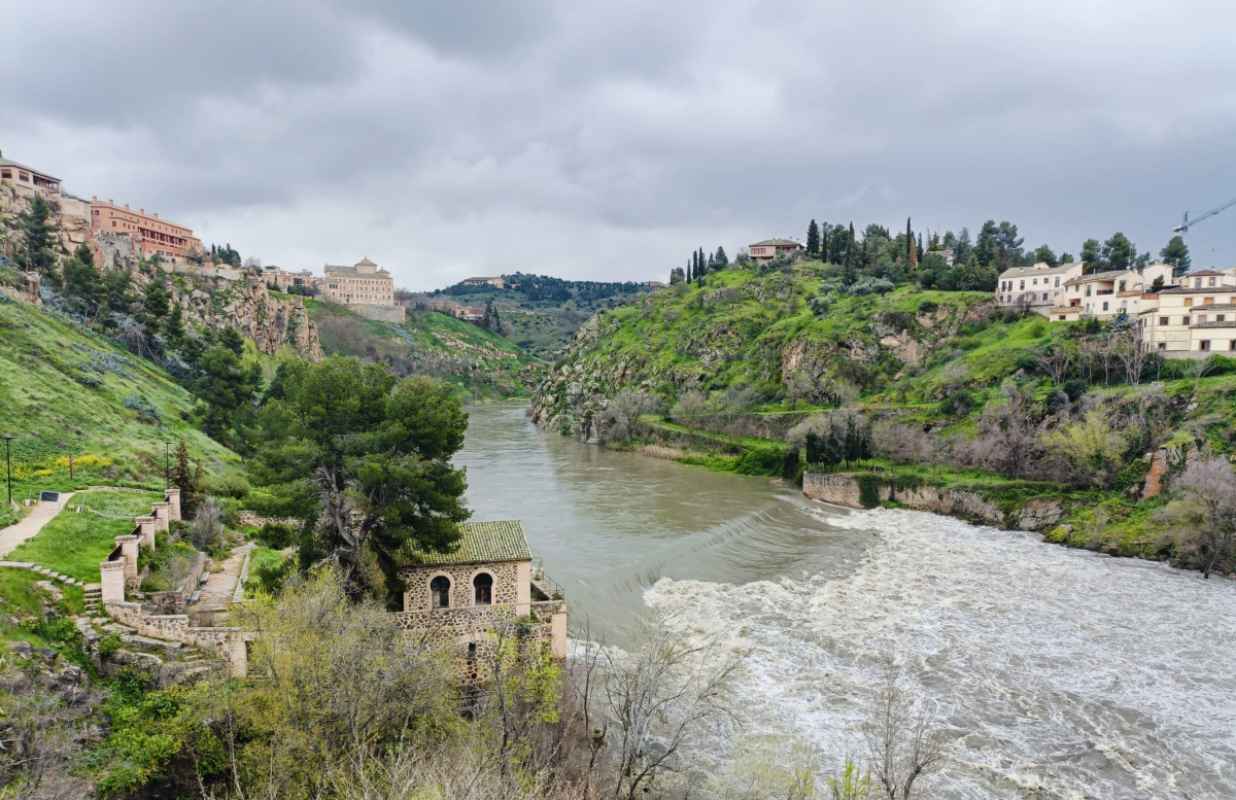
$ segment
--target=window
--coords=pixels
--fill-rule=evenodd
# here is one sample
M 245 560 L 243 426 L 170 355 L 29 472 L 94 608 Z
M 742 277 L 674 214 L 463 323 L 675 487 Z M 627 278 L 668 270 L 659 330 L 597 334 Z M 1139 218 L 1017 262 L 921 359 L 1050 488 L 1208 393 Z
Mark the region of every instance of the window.
M 1055 279 L 1054 285 L 1057 289 L 1060 285 L 1060 278 L 1058 275 Z
M 492 591 L 494 580 L 491 574 L 485 573 L 480 573 L 474 577 L 473 581 L 474 589 L 474 603 L 477 605 L 490 605 L 492 602 Z
M 1182 321 L 1181 324 L 1185 326 L 1191 325 L 1190 324 L 1190 316 L 1186 315 L 1182 317 Z
M 1223 314 L 1217 314 L 1215 320 L 1216 318 L 1216 322 L 1225 322 L 1225 315 Z
M 1210 346 L 1209 340 L 1199 340 L 1199 351 L 1210 351 Z
M 12 171 L 5 169 L 7 170 L 0 170 L 0 178 L 11 179 L 12 177 Z
M 1169 317 L 1161 316 L 1159 319 L 1159 325 L 1165 326 L 1169 324 Z
M 1214 304 L 1214 297 L 1203 297 L 1203 305 L 1210 305 Z
M 1166 343 L 1164 342 L 1159 342 L 1157 346 L 1158 350 L 1162 351 L 1166 350 Z
M 1200 277 L 1195 279 L 1195 288 L 1202 288 L 1202 277 L 1201 279 Z
M 1214 277 L 1209 277 L 1207 285 L 1212 287 L 1216 285 L 1216 278 Z
M 1020 289 L 1024 290 L 1025 286 L 1025 282 L 1023 278 L 1022 280 L 1019 281 L 1019 289 Z
M 451 585 L 450 581 L 447 577 L 439 575 L 432 579 L 430 583 L 431 599 L 431 607 L 436 608 L 449 608 L 450 604 L 450 589 Z
M 1126 281 L 1122 280 L 1118 282 L 1118 291 L 1125 292 L 1126 285 Z
M 1062 314 L 1057 316 L 1059 321 L 1063 321 L 1066 319 L 1065 315 Z
M 1088 297 L 1092 295 L 1092 287 L 1089 285 L 1087 285 L 1086 290 L 1086 296 Z
M 1207 322 L 1207 314 L 1197 314 L 1197 320 L 1199 324 L 1203 324 Z
M 1109 307 L 1109 303 L 1105 300 L 1102 305 L 1102 310 L 1104 311 L 1108 311 Z
M 1191 307 L 1193 303 L 1193 298 L 1187 296 L 1184 300 L 1184 307 Z

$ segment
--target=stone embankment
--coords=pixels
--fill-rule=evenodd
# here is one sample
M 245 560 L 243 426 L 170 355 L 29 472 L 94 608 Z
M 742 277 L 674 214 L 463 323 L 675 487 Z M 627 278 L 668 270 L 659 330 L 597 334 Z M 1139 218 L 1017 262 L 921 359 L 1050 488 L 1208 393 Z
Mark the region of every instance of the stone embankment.
M 898 486 L 896 481 L 871 474 L 853 473 L 820 473 L 806 472 L 803 476 L 803 493 L 810 498 L 850 508 L 871 508 L 893 501 L 902 507 L 956 517 L 975 523 L 1003 528 L 1043 532 L 1058 524 L 1066 513 L 1061 501 L 1049 498 L 1030 499 L 1013 508 L 1003 508 L 976 491 L 926 485 Z

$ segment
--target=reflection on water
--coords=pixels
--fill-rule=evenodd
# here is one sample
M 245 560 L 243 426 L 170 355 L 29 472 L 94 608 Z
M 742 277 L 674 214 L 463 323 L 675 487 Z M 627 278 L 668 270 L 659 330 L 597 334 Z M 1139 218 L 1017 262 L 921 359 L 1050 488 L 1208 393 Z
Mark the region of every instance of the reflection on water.
M 718 636 L 743 655 L 744 739 L 806 742 L 827 765 L 862 747 L 859 726 L 873 703 L 881 658 L 895 656 L 919 695 L 933 703 L 954 742 L 950 768 L 938 796 L 953 798 L 1233 798 L 1236 789 L 1236 585 L 1143 562 L 1106 558 L 1041 543 L 1030 535 L 986 529 L 931 515 L 897 511 L 844 512 L 808 502 L 795 490 L 765 479 L 738 477 L 583 445 L 531 427 L 518 406 L 473 408 L 468 441 L 459 459 L 469 470 L 469 499 L 478 519 L 520 517 L 547 569 L 567 590 L 574 622 L 586 615 L 605 634 L 620 641 L 623 625 L 648 607 L 671 610 L 684 635 Z M 742 741 L 716 741 L 718 763 Z

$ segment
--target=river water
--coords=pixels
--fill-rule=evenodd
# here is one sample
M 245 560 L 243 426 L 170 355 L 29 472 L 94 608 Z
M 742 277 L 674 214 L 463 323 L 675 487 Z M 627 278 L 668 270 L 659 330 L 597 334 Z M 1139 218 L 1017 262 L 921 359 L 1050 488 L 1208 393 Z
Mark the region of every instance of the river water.
M 984 528 L 929 514 L 894 510 L 848 511 L 805 500 L 797 490 L 766 479 L 728 475 L 582 444 L 532 427 L 520 406 L 502 404 L 472 407 L 468 439 L 456 462 L 467 467 L 474 519 L 521 518 L 535 553 L 567 592 L 573 626 L 589 619 L 594 636 L 629 647 L 633 620 L 652 610 L 667 612 L 685 635 L 711 637 L 741 656 L 742 726 L 713 747 L 722 763 L 750 749 L 806 749 L 829 766 L 864 748 L 860 725 L 873 709 L 887 658 L 894 658 L 913 693 L 928 705 L 950 741 L 948 769 L 933 783 L 933 798 L 1236 798 L 1236 584 L 1134 560 L 1111 558 L 1043 543 L 1035 535 Z

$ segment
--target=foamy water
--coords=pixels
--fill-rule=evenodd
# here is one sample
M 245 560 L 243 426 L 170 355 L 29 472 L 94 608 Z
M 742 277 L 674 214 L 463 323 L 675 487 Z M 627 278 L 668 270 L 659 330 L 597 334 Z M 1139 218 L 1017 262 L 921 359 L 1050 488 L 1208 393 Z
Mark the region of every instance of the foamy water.
M 589 620 L 592 634 L 624 649 L 637 644 L 627 632 L 633 620 L 650 609 L 669 611 L 685 635 L 716 637 L 742 658 L 740 726 L 712 736 L 707 749 L 720 772 L 752 750 L 766 761 L 784 750 L 805 750 L 822 769 L 832 771 L 847 754 L 864 754 L 861 724 L 872 713 L 886 655 L 894 656 L 914 693 L 935 708 L 951 743 L 950 760 L 931 798 L 1236 798 L 1236 584 L 1141 561 L 1111 558 L 1044 543 L 1036 536 L 977 527 L 947 518 L 905 511 L 848 512 L 808 501 L 793 487 L 587 446 L 529 426 L 519 406 L 491 406 L 472 409 L 468 441 L 458 461 L 468 467 L 470 503 L 479 519 L 520 518 L 547 570 L 566 590 L 573 626 Z
M 884 656 L 894 657 L 915 693 L 935 707 L 940 725 L 951 740 L 948 768 L 936 784 L 939 796 L 954 798 L 1236 798 L 1236 586 L 1148 563 L 1108 558 L 1042 543 L 1036 536 L 977 527 L 933 515 L 904 511 L 834 512 L 821 506 L 818 512 L 827 524 L 872 532 L 878 540 L 850 575 L 828 579 L 793 578 L 737 584 L 662 579 L 644 593 L 649 607 L 668 612 L 687 635 L 716 637 L 743 655 L 744 735 L 808 741 L 826 765 L 863 749 L 860 724 L 875 704 Z M 716 742 L 720 754 L 734 742 Z

